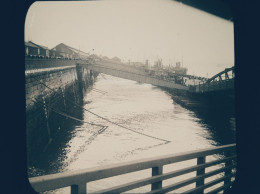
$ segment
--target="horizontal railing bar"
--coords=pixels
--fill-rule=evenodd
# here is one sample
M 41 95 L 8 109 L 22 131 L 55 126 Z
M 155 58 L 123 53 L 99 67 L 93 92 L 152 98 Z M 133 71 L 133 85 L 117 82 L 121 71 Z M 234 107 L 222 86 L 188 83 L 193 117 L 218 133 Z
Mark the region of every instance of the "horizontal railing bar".
M 207 188 L 217 184 L 231 178 L 231 177 L 235 176 L 235 173 L 231 173 L 231 174 L 224 176 L 220 178 L 214 180 L 207 183 L 202 186 L 195 188 L 185 192 L 186 194 L 190 193 L 191 194 L 195 192 L 201 191 Z
M 227 184 L 217 188 L 208 192 L 208 194 L 212 193 L 213 194 L 217 193 L 223 190 L 227 190 L 228 189 L 233 185 L 234 181 L 231 182 Z
M 150 168 L 187 160 L 196 158 L 201 156 L 205 156 L 214 154 L 230 150 L 235 150 L 235 144 L 231 144 L 229 145 L 221 146 L 213 148 L 209 148 L 201 150 L 191 151 L 182 153 L 163 156 L 155 157 L 147 159 L 135 160 L 136 161 L 127 162 L 119 164 L 108 165 L 104 167 L 89 168 L 87 169 L 79 170 L 72 172 L 67 172 L 30 178 L 29 180 L 31 184 L 36 191 L 40 192 L 48 190 L 52 190 L 72 185 L 76 185 L 80 183 L 88 182 L 105 178 L 114 176 L 142 170 Z
M 176 183 L 165 187 L 161 189 L 155 190 L 147 193 L 151 194 L 156 193 L 165 193 L 179 188 L 190 184 L 195 182 L 199 180 L 205 179 L 206 178 L 220 173 L 223 172 L 228 169 L 236 167 L 234 166 L 236 165 L 232 165 L 230 166 L 224 167 L 210 172 L 206 173 L 203 175 L 198 176 L 187 179 Z
M 226 158 L 205 163 L 206 164 L 197 165 L 185 168 L 171 172 L 160 175 L 147 178 L 129 183 L 124 184 L 119 186 L 117 186 L 110 188 L 98 191 L 96 192 L 99 193 L 119 193 L 130 190 L 156 182 L 167 179 L 171 178 L 185 174 L 201 169 L 225 162 L 236 158 L 236 156 L 232 156 Z

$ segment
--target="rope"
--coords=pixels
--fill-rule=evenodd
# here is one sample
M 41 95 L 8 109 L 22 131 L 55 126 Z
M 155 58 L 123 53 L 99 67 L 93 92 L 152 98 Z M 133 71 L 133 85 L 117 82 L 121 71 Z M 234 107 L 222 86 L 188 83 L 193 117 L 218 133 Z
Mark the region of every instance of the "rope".
M 94 91 L 99 93 L 106 94 L 107 92 L 93 88 L 91 89 L 94 90 Z
M 77 118 L 76 118 L 65 113 L 59 111 L 50 106 L 46 105 L 45 106 L 47 107 L 53 111 L 53 112 L 57 112 L 56 113 L 69 118 L 74 120 L 78 121 L 92 125 L 97 126 L 104 128 L 106 127 L 107 128 L 108 126 L 101 125 L 88 122 L 84 121 L 85 120 L 81 120 Z M 34 98 L 36 100 L 31 100 L 42 105 L 43 106 L 45 105 L 44 104 L 38 100 Z
M 92 114 L 104 120 L 105 120 L 110 123 L 118 126 L 125 129 L 141 135 L 149 137 L 155 139 L 169 143 L 170 141 L 156 137 L 149 135 L 147 135 L 147 134 L 136 131 L 121 125 L 109 120 L 110 119 L 105 118 L 94 113 L 88 110 L 83 107 L 82 107 L 83 109 Z
M 100 74 L 103 78 L 103 79 L 107 80 L 103 74 L 102 73 Z
M 110 123 L 118 126 L 125 129 L 141 135 L 155 139 L 166 142 L 166 143 L 170 143 L 170 141 L 156 137 L 149 135 L 147 135 L 147 134 L 136 131 L 121 125 L 109 120 L 109 119 L 103 117 L 98 115 L 97 114 L 92 112 L 93 111 L 90 111 L 79 105 L 73 101 L 72 101 L 66 97 L 64 98 L 66 99 L 70 102 L 81 108 L 90 113 L 104 120 L 105 120 Z M 41 82 L 40 83 L 54 92 L 57 93 L 57 92 L 45 84 Z

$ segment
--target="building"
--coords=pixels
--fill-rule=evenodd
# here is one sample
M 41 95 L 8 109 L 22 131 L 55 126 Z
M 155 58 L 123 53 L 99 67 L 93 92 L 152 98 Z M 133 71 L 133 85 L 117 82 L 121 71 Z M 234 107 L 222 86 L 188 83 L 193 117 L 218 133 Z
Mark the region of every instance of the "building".
M 52 49 L 51 48 L 52 53 L 55 53 L 60 55 L 65 58 L 82 59 L 87 59 L 89 56 L 89 54 L 82 51 L 76 49 L 64 44 L 65 43 L 61 43 L 59 44 Z
M 110 60 L 114 60 L 113 61 L 121 63 L 121 59 L 117 57 L 114 57 Z
M 51 53 L 49 53 L 51 58 L 60 58 L 64 56 L 62 55 L 57 51 L 53 50 L 52 50 L 48 51 Z
M 154 62 L 154 67 L 157 68 L 163 68 L 163 66 L 162 59 L 159 59 Z
M 148 68 L 149 66 L 149 60 L 147 58 L 145 61 L 145 67 Z
M 40 51 L 39 47 L 38 47 L 33 44 L 29 42 L 25 42 L 25 55 L 28 56 L 30 55 L 33 56 L 39 55 Z
M 30 44 L 36 46 L 38 49 L 38 55 L 37 53 L 38 56 L 49 57 L 50 56 L 49 51 L 50 50 L 46 47 L 41 45 L 39 45 L 31 41 L 29 41 Z
M 145 64 L 141 62 L 131 62 L 131 66 L 132 65 L 139 68 L 145 68 Z

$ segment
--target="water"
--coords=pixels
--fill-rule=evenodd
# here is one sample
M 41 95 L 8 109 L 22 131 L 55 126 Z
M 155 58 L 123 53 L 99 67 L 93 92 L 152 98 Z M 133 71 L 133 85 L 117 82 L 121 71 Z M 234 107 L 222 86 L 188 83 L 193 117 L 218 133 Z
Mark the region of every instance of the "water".
M 162 139 L 170 141 L 169 143 L 139 134 L 108 122 L 96 116 L 85 110 L 83 112 L 83 117 L 84 121 L 106 126 L 108 127 L 103 131 L 100 131 L 101 127 L 75 121 L 70 121 L 75 124 L 73 129 L 59 134 L 50 146 L 29 169 L 30 176 L 34 176 L 75 170 L 123 162 L 138 159 L 164 155 L 223 145 L 231 143 L 235 143 L 235 122 L 233 114 L 228 113 L 212 112 L 191 111 L 184 108 L 174 102 L 169 94 L 161 89 L 148 84 L 143 84 L 102 74 L 100 74 L 92 88 L 89 88 L 84 98 L 84 108 L 94 113 L 132 130 Z M 131 180 L 138 176 L 139 178 L 151 175 L 149 171 L 142 171 L 132 175 L 89 183 L 88 186 L 88 192 L 95 191 Z M 137 192 L 149 191 L 150 186 L 135 190 Z M 70 190 L 66 188 L 54 192 L 56 193 L 66 193 Z M 167 167 L 163 170 L 168 171 Z M 166 180 L 164 184 L 168 184 Z

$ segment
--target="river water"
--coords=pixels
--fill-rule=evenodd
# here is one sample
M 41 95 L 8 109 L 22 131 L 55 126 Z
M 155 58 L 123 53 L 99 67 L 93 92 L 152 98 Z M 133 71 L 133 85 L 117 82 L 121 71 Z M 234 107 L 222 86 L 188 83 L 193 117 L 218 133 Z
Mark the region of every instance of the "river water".
M 101 166 L 157 156 L 182 152 L 228 144 L 235 143 L 235 121 L 233 113 L 213 112 L 201 114 L 199 109 L 197 112 L 188 110 L 175 103 L 172 99 L 170 94 L 157 87 L 147 84 L 141 84 L 134 81 L 127 80 L 103 74 L 99 74 L 96 81 L 93 86 L 89 88 L 84 97 L 84 104 L 83 117 L 84 121 L 101 125 L 108 127 L 102 130 L 100 126 L 96 126 L 72 120 L 74 122 L 73 129 L 60 134 L 54 142 L 39 158 L 32 166 L 29 166 L 29 176 L 33 176 L 70 171 L 87 168 Z M 108 187 L 114 186 L 137 178 L 147 177 L 151 176 L 151 170 L 146 170 L 115 178 L 105 179 L 100 181 L 92 182 L 87 185 L 88 192 L 93 192 Z M 130 191 L 133 192 L 140 192 L 149 191 L 150 186 Z M 66 188 L 54 191 L 54 193 L 69 193 L 69 188 Z M 116 125 L 95 115 L 98 115 L 120 125 Z M 164 181 L 163 186 L 167 185 L 171 181 Z M 170 167 L 165 166 L 164 172 L 168 171 Z M 187 165 L 191 163 L 196 161 L 189 161 Z M 140 133 L 148 135 L 153 137 L 142 135 Z M 162 140 L 170 141 L 168 143 Z

